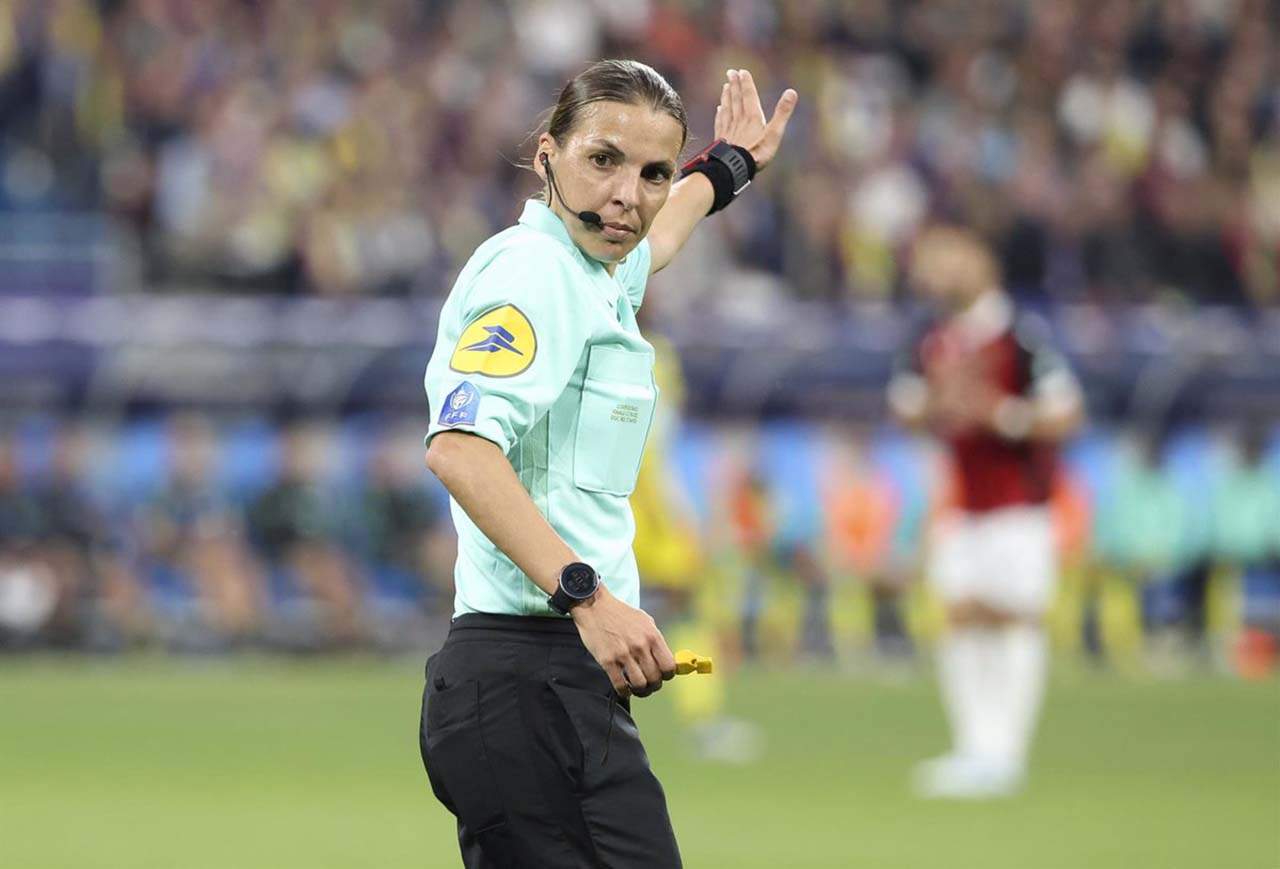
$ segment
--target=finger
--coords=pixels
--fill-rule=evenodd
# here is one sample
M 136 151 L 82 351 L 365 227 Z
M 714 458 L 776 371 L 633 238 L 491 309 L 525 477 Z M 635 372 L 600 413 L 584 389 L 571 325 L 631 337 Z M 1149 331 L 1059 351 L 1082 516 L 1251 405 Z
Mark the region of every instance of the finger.
M 644 696 L 650 695 L 661 689 L 665 676 L 662 672 L 654 655 L 650 653 L 644 656 L 645 672 L 646 683 Z
M 793 89 L 787 89 L 779 99 L 772 119 L 768 123 L 758 144 L 752 151 L 759 168 L 771 162 L 779 147 L 787 125 L 794 112 L 799 97 Z
M 729 70 L 731 110 L 731 119 L 734 124 L 740 123 L 745 117 L 745 111 L 743 105 L 743 100 L 742 87 L 739 74 L 737 70 Z
M 625 677 L 630 692 L 633 696 L 641 698 L 649 696 L 652 692 L 652 685 L 656 682 L 660 683 L 660 678 L 656 679 L 651 677 L 646 671 L 651 668 L 641 659 L 628 659 L 625 668 Z
M 662 672 L 651 650 L 644 650 L 637 653 L 635 660 L 640 669 L 638 674 L 645 686 L 651 686 L 662 681 Z
M 646 676 L 645 697 L 661 689 L 663 681 L 668 680 L 672 676 L 668 676 L 659 663 L 656 645 L 648 655 L 645 668 Z
M 661 680 L 647 685 L 642 693 L 636 690 L 635 696 L 641 698 L 650 696 L 660 690 L 663 684 Z
M 648 697 L 662 688 L 663 683 L 660 679 L 656 681 L 648 682 L 643 686 L 633 688 L 633 696 L 640 698 Z
M 715 125 L 715 138 L 722 138 L 726 137 L 731 117 L 729 90 L 729 85 L 726 80 L 722 88 L 720 103 L 716 106 Z
M 664 638 L 653 650 L 653 656 L 663 680 L 670 680 L 676 676 L 676 660 Z
M 742 85 L 742 92 L 747 119 L 756 121 L 763 125 L 766 121 L 761 103 L 759 94 L 750 71 L 745 69 L 739 71 Z
M 774 113 L 766 128 L 766 135 L 773 135 L 780 140 L 793 113 L 798 101 L 798 93 L 793 89 L 787 89 L 780 97 L 776 105 Z
M 630 695 L 631 691 L 630 686 L 627 680 L 626 665 L 619 664 L 608 668 L 607 672 L 616 693 L 621 697 L 625 698 Z

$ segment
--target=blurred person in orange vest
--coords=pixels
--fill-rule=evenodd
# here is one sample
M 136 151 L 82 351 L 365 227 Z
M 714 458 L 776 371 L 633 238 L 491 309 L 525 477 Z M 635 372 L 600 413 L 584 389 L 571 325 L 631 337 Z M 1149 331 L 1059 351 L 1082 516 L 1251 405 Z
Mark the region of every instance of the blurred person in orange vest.
M 745 561 L 745 585 L 741 624 L 742 652 L 748 658 L 757 658 L 761 651 L 759 624 L 765 606 L 768 581 L 772 574 L 780 572 L 799 583 L 805 595 L 798 650 L 802 658 L 818 662 L 830 662 L 835 656 L 830 621 L 830 580 L 819 549 L 825 518 L 809 501 L 819 496 L 815 480 L 811 494 L 783 493 L 773 486 L 770 476 L 760 466 L 758 457 L 748 458 L 749 465 L 739 470 L 726 487 L 727 508 L 731 532 L 738 551 Z M 802 488 L 806 485 L 792 477 L 789 481 Z
M 877 652 L 885 659 L 904 658 L 911 656 L 912 646 L 902 619 L 901 599 L 910 575 L 910 567 L 896 545 L 905 515 L 905 493 L 900 492 L 888 474 L 873 465 L 864 454 L 866 437 L 855 432 L 848 439 L 851 454 L 838 455 L 828 470 L 827 509 L 829 528 L 835 555 L 867 588 L 872 598 L 874 643 Z
M 1043 621 L 1056 581 L 1054 533 L 1049 503 L 1058 464 L 1056 444 L 1079 428 L 1084 416 L 1081 389 L 1069 369 L 1030 323 L 1017 317 L 1011 299 L 1001 286 L 998 264 L 988 245 L 974 233 L 956 226 L 927 228 L 916 241 L 911 274 L 914 287 L 937 313 L 937 319 L 913 342 L 889 386 L 889 403 L 896 417 L 908 426 L 927 430 L 947 445 L 956 473 L 958 507 L 936 524 L 931 537 L 926 576 L 946 605 L 947 630 L 938 647 L 938 670 L 953 737 L 953 751 L 918 768 L 916 787 L 925 796 L 963 798 L 1008 795 L 1021 787 L 1047 675 L 1048 651 Z

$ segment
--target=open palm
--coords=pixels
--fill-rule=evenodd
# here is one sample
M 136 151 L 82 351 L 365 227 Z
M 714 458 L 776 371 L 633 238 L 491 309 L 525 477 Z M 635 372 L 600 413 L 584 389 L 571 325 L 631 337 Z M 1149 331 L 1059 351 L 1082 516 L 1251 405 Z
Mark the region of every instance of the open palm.
M 758 91 L 749 71 L 729 69 L 727 73 L 715 119 L 715 137 L 747 149 L 755 160 L 758 170 L 763 168 L 775 157 L 798 99 L 795 89 L 786 89 L 779 99 L 771 119 L 766 120 Z

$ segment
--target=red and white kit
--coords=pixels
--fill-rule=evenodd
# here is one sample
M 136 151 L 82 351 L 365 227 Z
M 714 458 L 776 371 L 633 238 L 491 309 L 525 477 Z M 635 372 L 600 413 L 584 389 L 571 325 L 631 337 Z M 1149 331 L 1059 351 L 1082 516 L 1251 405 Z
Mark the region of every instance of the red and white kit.
M 901 411 L 924 402 L 928 394 L 951 393 L 959 401 L 980 402 L 994 408 L 998 431 L 971 422 L 943 423 L 937 433 L 946 442 L 954 470 L 956 507 L 937 523 L 931 535 L 927 575 L 938 592 L 946 601 L 977 600 L 999 610 L 1026 615 L 1042 613 L 1050 602 L 1056 579 L 1052 524 L 1048 506 L 1057 466 L 1056 445 L 1023 437 L 1020 420 L 1000 418 L 1005 406 L 1025 405 L 1025 400 L 1068 404 L 1080 401 L 1080 387 L 1066 365 L 1029 324 L 1019 322 L 1006 296 L 988 292 L 963 314 L 929 327 L 913 345 L 890 386 L 889 398 Z

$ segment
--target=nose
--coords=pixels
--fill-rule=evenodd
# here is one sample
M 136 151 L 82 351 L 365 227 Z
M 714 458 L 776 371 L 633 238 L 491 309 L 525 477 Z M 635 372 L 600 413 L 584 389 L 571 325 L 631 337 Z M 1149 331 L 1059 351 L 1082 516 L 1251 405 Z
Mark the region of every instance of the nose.
M 639 201 L 642 180 L 638 169 L 631 171 L 618 172 L 612 199 L 613 203 L 624 211 L 630 211 L 635 209 Z

